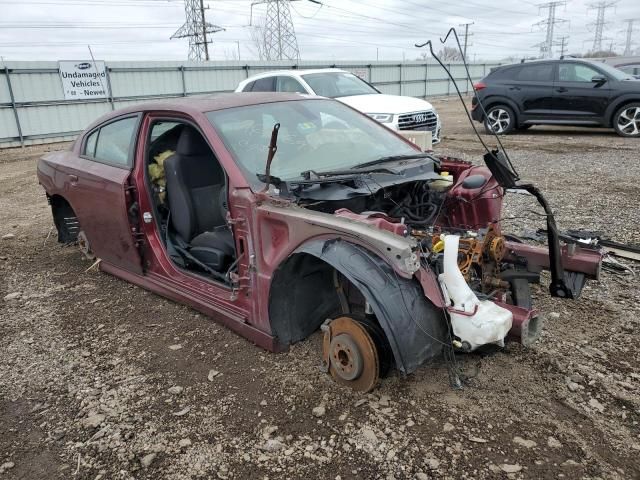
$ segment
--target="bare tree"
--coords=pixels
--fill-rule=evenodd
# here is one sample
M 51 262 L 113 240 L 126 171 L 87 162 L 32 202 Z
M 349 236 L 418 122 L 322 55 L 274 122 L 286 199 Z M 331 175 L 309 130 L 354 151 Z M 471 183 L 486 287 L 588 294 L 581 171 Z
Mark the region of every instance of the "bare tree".
M 224 56 L 225 60 L 230 60 L 235 61 L 240 60 L 237 49 L 235 48 L 225 48 L 224 51 Z
M 442 61 L 452 62 L 453 61 L 462 61 L 462 54 L 455 48 L 449 47 L 445 47 L 436 54 Z M 416 60 L 423 61 L 427 61 L 430 57 L 430 53 L 422 52 Z
M 265 49 L 266 43 L 265 38 L 264 17 L 251 27 L 250 33 L 251 45 L 246 46 L 250 52 L 261 60 L 266 60 L 266 53 Z
M 450 47 L 445 47 L 438 52 L 438 56 L 444 61 L 462 61 L 463 57 L 461 53 L 458 49 Z
M 584 54 L 584 58 L 599 58 L 614 57 L 618 56 L 618 54 L 612 51 L 606 50 L 602 50 L 600 51 L 588 52 Z

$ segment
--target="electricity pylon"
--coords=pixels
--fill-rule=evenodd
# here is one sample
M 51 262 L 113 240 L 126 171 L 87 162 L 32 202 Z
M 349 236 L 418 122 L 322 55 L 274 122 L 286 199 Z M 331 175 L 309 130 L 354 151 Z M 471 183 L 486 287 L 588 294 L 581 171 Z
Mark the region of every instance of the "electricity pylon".
M 588 5 L 592 9 L 597 9 L 597 17 L 596 22 L 590 25 L 595 26 L 595 32 L 593 45 L 592 50 L 594 52 L 602 51 L 603 30 L 605 23 L 605 13 L 607 9 L 613 6 L 617 3 L 617 1 L 602 1 Z
M 206 21 L 205 16 L 205 8 L 202 0 L 184 0 L 185 8 L 186 21 L 171 37 L 171 39 L 178 38 L 189 38 L 189 49 L 188 56 L 189 60 L 210 60 L 208 45 L 211 41 L 206 36 L 226 29 L 212 24 Z
M 251 6 L 262 4 L 266 4 L 266 11 L 264 24 L 260 39 L 263 44 L 262 49 L 265 60 L 299 60 L 300 55 L 297 40 L 291 15 L 290 4 L 290 0 L 261 0 L 251 4 Z
M 546 36 L 545 41 L 534 46 L 540 46 L 540 53 L 542 58 L 551 58 L 553 55 L 553 46 L 557 44 L 554 40 L 554 35 L 555 25 L 558 24 L 568 22 L 564 19 L 556 19 L 556 8 L 566 4 L 566 0 L 559 1 L 552 1 L 545 4 L 539 5 L 540 9 L 548 9 L 548 18 L 533 25 L 536 26 L 546 26 Z

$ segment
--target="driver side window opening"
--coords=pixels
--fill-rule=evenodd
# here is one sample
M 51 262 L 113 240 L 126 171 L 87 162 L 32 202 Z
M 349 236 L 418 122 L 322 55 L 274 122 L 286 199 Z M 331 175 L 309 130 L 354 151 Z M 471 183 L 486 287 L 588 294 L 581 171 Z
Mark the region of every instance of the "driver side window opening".
M 567 82 L 580 82 L 587 83 L 591 82 L 594 76 L 602 76 L 599 72 L 585 65 L 569 63 L 560 64 L 559 69 L 559 80 Z
M 224 283 L 229 283 L 229 277 L 236 264 L 235 244 L 231 228 L 227 223 L 227 179 L 224 170 L 200 131 L 191 124 L 178 120 L 155 120 L 150 127 L 146 160 L 146 175 L 148 187 L 154 205 L 159 231 L 169 257 L 177 266 Z

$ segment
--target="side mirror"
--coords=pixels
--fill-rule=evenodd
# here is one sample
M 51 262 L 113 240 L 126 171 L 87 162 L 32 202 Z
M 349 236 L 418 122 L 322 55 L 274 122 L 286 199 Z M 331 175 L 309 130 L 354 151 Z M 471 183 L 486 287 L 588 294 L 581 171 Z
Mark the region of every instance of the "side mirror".
M 606 83 L 607 79 L 607 78 L 601 75 L 597 75 L 592 77 L 591 82 L 596 84 L 599 85 Z

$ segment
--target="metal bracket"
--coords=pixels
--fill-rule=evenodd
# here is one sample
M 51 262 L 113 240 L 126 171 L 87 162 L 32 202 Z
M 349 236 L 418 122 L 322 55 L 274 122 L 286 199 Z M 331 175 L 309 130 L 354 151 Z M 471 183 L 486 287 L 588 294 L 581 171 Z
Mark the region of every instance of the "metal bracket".
M 331 340 L 331 336 L 332 338 L 330 324 L 332 321 L 332 319 L 328 318 L 323 323 L 320 328 L 323 333 L 322 363 L 319 367 L 321 371 L 325 373 L 329 373 L 330 360 L 329 359 L 329 353 Z

